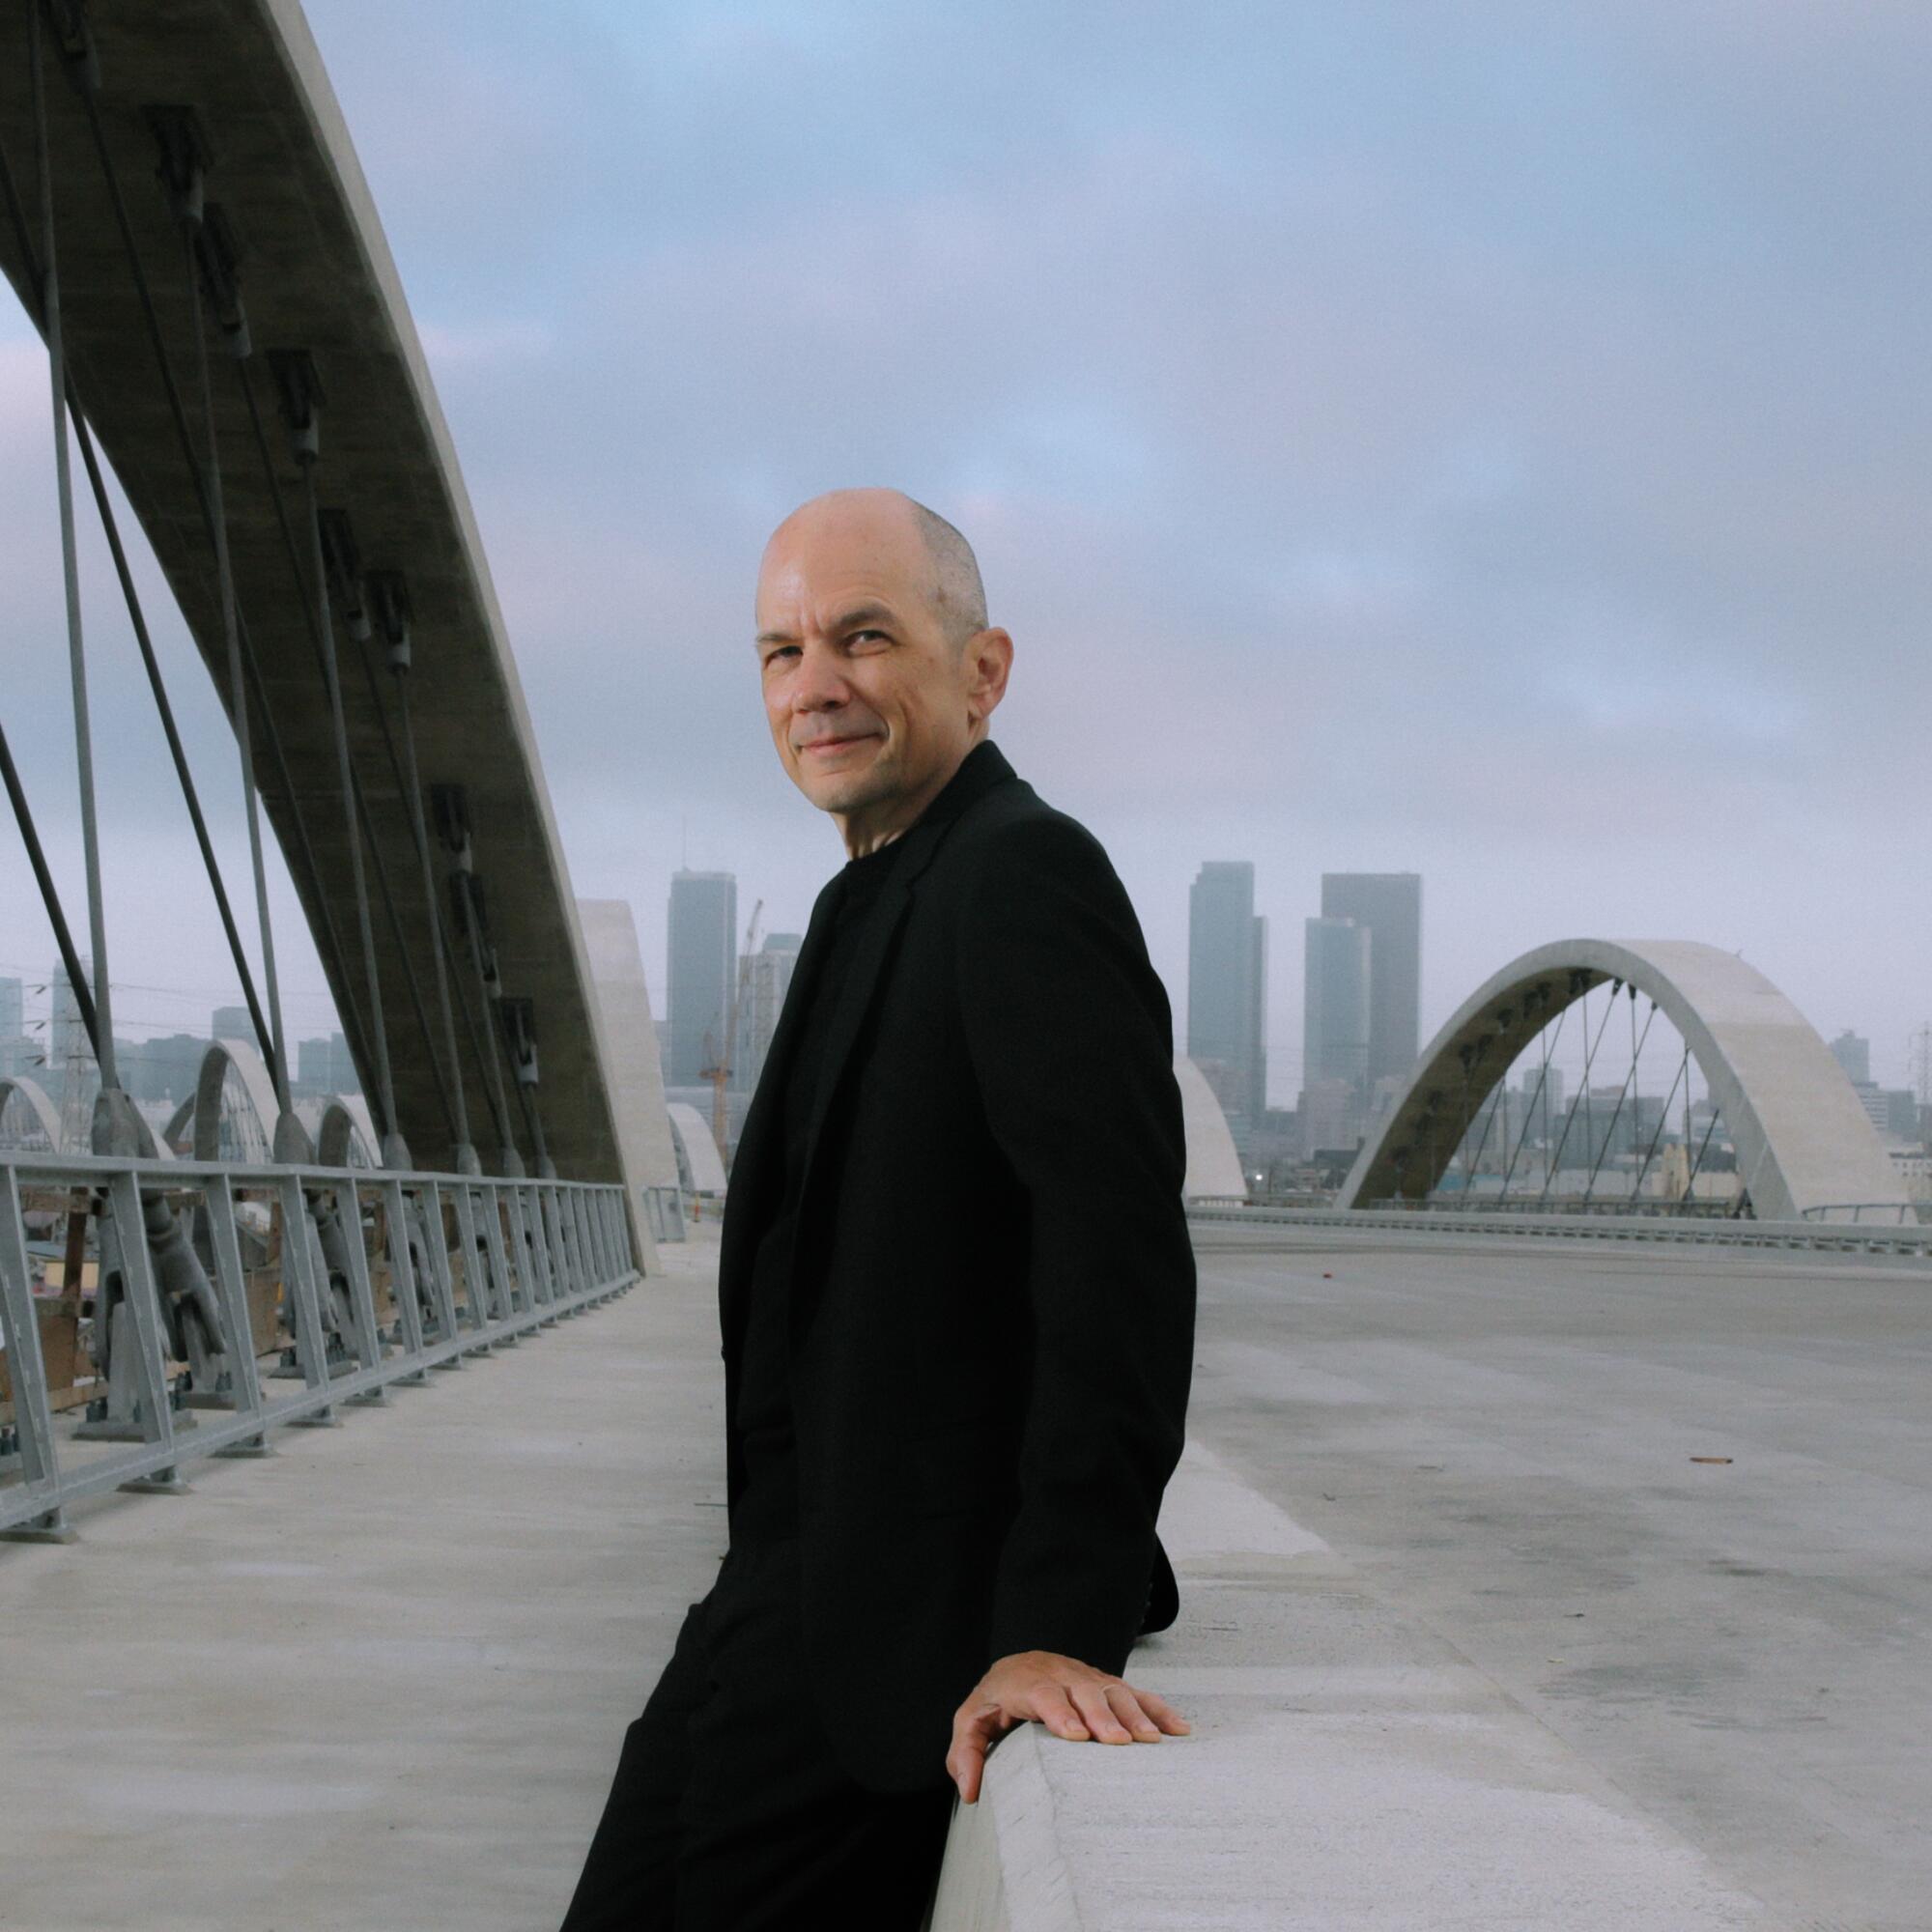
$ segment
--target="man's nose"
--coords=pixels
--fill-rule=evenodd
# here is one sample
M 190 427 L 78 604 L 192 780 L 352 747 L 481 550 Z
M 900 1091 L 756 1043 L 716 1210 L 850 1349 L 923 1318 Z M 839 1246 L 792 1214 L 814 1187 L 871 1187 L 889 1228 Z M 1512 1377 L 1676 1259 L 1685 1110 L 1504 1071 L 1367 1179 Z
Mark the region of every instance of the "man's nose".
M 793 686 L 793 703 L 796 710 L 810 711 L 832 708 L 845 701 L 849 695 L 841 668 L 830 652 L 808 649 L 803 652 L 798 674 Z

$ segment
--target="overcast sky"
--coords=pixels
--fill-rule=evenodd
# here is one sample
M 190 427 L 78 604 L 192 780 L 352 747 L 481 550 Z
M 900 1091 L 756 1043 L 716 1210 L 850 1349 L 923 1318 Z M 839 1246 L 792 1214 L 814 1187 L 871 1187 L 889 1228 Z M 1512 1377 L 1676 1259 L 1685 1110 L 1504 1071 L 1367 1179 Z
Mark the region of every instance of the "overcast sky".
M 477 507 L 578 892 L 632 900 L 660 1003 L 666 892 L 678 863 L 733 869 L 769 928 L 799 928 L 840 848 L 780 773 L 763 725 L 751 641 L 752 582 L 765 533 L 799 499 L 844 483 L 899 484 L 966 529 L 1018 659 L 995 735 L 1024 775 L 1108 844 L 1183 1015 L 1187 886 L 1203 858 L 1252 858 L 1272 933 L 1270 1090 L 1283 1105 L 1299 1086 L 1301 932 L 1324 869 L 1414 869 L 1425 875 L 1424 1034 L 1517 952 L 1566 935 L 1690 937 L 1744 951 L 1820 1026 L 1868 1033 L 1880 1079 L 1903 1080 L 1909 1031 L 1932 1015 L 1932 906 L 1925 892 L 1932 298 L 1932 9 L 1896 0 L 1209 4 L 485 4 L 485 0 L 312 0 L 308 10 L 388 232 Z M 0 559 L 19 585 L 0 704 L 50 734 L 32 773 L 61 853 L 71 851 L 43 363 L 22 317 L 0 318 Z M 106 685 L 120 952 L 115 975 L 161 989 L 226 991 L 220 946 L 191 886 L 189 837 L 125 676 Z M 0 858 L 0 971 L 49 953 L 10 834 Z M 196 690 L 190 729 L 215 790 L 231 771 L 213 705 Z M 327 1015 L 318 968 L 296 960 L 298 1031 Z M 130 656 L 100 596 L 99 651 Z

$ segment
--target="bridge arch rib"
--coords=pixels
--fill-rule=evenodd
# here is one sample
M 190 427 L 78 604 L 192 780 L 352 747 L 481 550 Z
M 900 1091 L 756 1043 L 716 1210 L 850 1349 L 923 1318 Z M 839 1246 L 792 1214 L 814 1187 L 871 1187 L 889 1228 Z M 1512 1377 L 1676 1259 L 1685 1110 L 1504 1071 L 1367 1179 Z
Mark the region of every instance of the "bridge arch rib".
M 1634 987 L 1657 1005 L 1680 1033 L 1731 1133 L 1743 1185 L 1756 1216 L 1791 1220 L 1851 1204 L 1905 1206 L 1907 1197 L 1851 1084 L 1815 1030 L 1767 978 L 1735 954 L 1700 942 L 1578 940 L 1537 948 L 1502 969 L 1473 994 L 1432 1040 L 1383 1126 L 1364 1146 L 1336 1203 L 1345 1209 L 1426 1198 L 1440 1181 L 1465 1132 L 1524 1047 L 1566 1008 L 1607 981 Z

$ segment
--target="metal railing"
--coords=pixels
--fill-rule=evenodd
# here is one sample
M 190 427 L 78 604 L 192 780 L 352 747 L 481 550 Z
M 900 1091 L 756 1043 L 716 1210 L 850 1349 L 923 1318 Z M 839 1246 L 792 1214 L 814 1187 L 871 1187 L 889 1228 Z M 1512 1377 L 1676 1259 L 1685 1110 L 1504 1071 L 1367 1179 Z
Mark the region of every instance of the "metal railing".
M 65 1510 L 76 1498 L 116 1489 L 180 1491 L 182 1463 L 200 1457 L 268 1454 L 268 1431 L 279 1424 L 333 1422 L 337 1406 L 384 1402 L 386 1386 L 416 1384 L 625 1291 L 639 1278 L 621 1186 L 538 1179 L 3 1152 L 0 1168 L 0 1535 L 56 1540 L 71 1536 Z M 61 1248 L 59 1293 L 36 1292 L 37 1245 L 43 1277 Z M 56 1419 L 83 1418 L 57 1443 Z M 58 1238 L 31 1240 L 30 1224 Z
M 1398 1232 L 1418 1236 L 1480 1236 L 1512 1240 L 1523 1237 L 1764 1248 L 1769 1247 L 1921 1257 L 1932 1253 L 1932 1226 L 1861 1224 L 1854 1220 L 1768 1221 L 1616 1213 L 1497 1214 L 1489 1210 L 1353 1208 L 1276 1208 L 1188 1201 L 1185 1208 L 1191 1222 L 1213 1225 L 1302 1227 L 1336 1233 Z

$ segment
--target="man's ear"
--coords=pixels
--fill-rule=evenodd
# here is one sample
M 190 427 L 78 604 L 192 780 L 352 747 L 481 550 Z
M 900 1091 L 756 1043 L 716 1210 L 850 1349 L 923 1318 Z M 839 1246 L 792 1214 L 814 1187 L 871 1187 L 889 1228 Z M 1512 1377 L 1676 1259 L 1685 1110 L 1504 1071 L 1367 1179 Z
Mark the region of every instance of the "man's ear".
M 976 721 L 990 715 L 1005 696 L 1013 657 L 1013 642 L 1009 633 L 1001 627 L 990 627 L 975 634 L 965 644 L 969 675 L 968 689 L 969 706 Z

